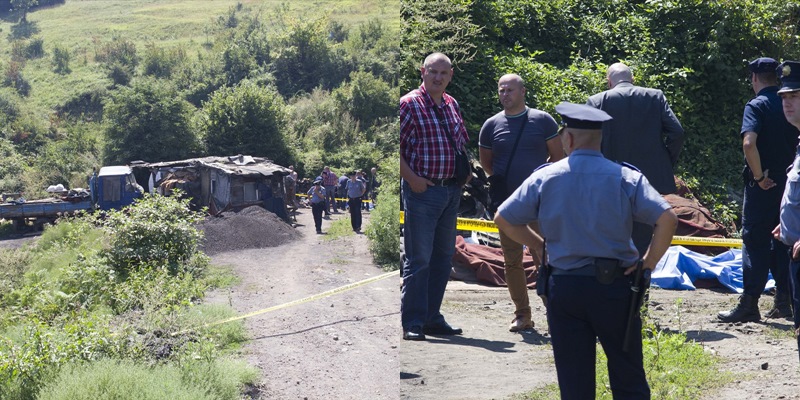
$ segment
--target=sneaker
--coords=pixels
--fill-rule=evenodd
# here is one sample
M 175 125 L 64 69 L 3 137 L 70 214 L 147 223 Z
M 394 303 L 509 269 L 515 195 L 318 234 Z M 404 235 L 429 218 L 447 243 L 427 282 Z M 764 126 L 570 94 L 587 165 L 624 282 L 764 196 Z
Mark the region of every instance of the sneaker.
M 529 319 L 522 316 L 515 316 L 515 317 L 510 326 L 509 329 L 510 332 L 517 332 L 525 330 L 533 329 L 534 323 Z

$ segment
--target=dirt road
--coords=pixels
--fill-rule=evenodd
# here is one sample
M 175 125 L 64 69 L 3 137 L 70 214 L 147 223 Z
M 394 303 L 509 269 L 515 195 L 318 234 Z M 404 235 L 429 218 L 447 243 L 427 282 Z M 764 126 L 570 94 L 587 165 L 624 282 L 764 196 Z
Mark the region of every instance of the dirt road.
M 399 320 L 399 278 L 393 277 L 335 295 L 248 319 L 246 324 L 253 339 L 242 348 L 243 355 L 263 372 L 257 395 L 262 399 L 505 399 L 557 382 L 544 312 L 539 300 L 533 296 L 535 330 L 522 333 L 507 332 L 513 309 L 506 289 L 451 280 L 442 309 L 449 322 L 464 329 L 462 337 L 429 337 L 426 342 L 402 342 Z M 718 390 L 709 390 L 701 399 L 800 399 L 800 365 L 795 341 L 787 332 L 791 323 L 786 320 L 767 320 L 760 323 L 724 324 L 713 321 L 716 313 L 733 305 L 737 295 L 704 289 L 693 291 L 655 290 L 651 292 L 650 310 L 661 329 L 686 332 L 689 339 L 702 343 L 708 351 L 722 356 L 721 368 L 736 374 L 733 382 Z M 217 265 L 229 265 L 241 279 L 241 284 L 229 290 L 210 293 L 206 301 L 231 304 L 239 313 L 247 313 L 319 293 L 384 273 L 372 263 L 365 235 L 354 235 L 329 242 L 314 234 L 309 210 L 301 210 L 298 219 L 303 236 L 295 242 L 273 248 L 244 250 L 215 254 L 212 259 Z M 767 295 L 761 304 L 764 312 L 772 303 Z M 333 219 L 346 218 L 343 214 L 334 214 Z
M 263 372 L 257 395 L 262 399 L 397 399 L 399 391 L 399 297 L 398 278 L 392 277 L 341 293 L 247 319 L 245 323 L 253 339 L 242 348 L 245 357 Z M 218 265 L 229 265 L 241 279 L 241 283 L 232 289 L 209 293 L 206 302 L 231 304 L 237 312 L 246 313 L 285 303 L 385 273 L 372 263 L 366 235 L 352 235 L 332 241 L 315 234 L 310 209 L 301 209 L 297 215 L 298 229 L 305 234 L 295 242 L 273 248 L 241 250 L 213 255 L 212 262 Z M 323 231 L 327 231 L 331 220 L 346 218 L 346 214 L 332 214 L 332 219 L 323 221 Z M 364 212 L 364 226 L 368 225 L 369 215 Z
M 540 300 L 532 298 L 535 329 L 529 332 L 513 333 L 506 331 L 514 310 L 506 289 L 451 281 L 446 292 L 443 313 L 451 324 L 464 328 L 464 335 L 450 338 L 434 338 L 425 342 L 405 342 L 401 344 L 401 399 L 506 399 L 513 395 L 533 391 L 556 381 L 555 372 L 545 316 Z M 795 340 L 786 333 L 791 326 L 789 321 L 783 319 L 743 324 L 725 324 L 714 322 L 714 317 L 718 311 L 729 308 L 736 300 L 737 295 L 702 289 L 691 291 L 673 291 L 654 289 L 651 293 L 651 312 L 661 328 L 686 332 L 689 339 L 702 343 L 707 350 L 723 357 L 722 369 L 735 373 L 734 382 L 717 391 L 708 391 L 702 399 L 800 399 L 800 366 Z M 764 312 L 771 304 L 771 297 L 761 302 Z

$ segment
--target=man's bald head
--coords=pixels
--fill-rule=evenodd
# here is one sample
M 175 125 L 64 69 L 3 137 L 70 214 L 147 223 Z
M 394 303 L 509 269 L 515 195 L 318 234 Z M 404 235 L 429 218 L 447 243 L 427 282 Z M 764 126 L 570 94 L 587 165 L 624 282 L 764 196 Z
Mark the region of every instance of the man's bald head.
M 513 85 L 518 88 L 524 87 L 525 83 L 523 79 L 519 75 L 515 74 L 506 74 L 501 77 L 498 81 L 498 86 L 505 84 L 509 84 Z
M 611 88 L 622 82 L 633 83 L 633 76 L 631 71 L 629 67 L 623 63 L 615 63 L 608 67 L 607 74 L 608 83 Z
M 433 64 L 439 61 L 443 61 L 452 67 L 452 63 L 449 57 L 442 53 L 438 52 L 434 52 L 426 57 L 423 64 L 423 68 L 429 68 Z

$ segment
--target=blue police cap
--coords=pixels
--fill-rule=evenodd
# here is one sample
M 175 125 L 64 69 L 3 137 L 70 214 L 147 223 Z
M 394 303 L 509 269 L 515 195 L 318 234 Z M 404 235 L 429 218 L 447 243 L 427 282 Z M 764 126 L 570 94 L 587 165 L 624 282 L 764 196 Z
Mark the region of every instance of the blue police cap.
M 601 129 L 603 122 L 613 118 L 604 111 L 584 104 L 578 104 L 562 102 L 555 107 L 556 112 L 561 115 L 563 124 L 568 127 L 578 129 Z
M 781 87 L 778 91 L 778 93 L 794 92 L 800 90 L 800 62 L 796 61 L 785 61 L 778 66 L 776 71 L 781 81 Z
M 771 72 L 775 70 L 779 63 L 775 59 L 767 57 L 762 57 L 754 60 L 749 63 L 748 67 L 750 71 L 754 73 L 758 73 Z

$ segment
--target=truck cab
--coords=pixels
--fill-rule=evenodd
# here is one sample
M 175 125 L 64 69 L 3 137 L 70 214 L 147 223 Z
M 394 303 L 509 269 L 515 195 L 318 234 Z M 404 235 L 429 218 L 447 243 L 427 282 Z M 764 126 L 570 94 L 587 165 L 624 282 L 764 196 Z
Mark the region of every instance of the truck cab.
M 101 168 L 99 172 L 90 179 L 90 183 L 93 202 L 98 210 L 104 210 L 119 209 L 131 204 L 137 199 L 143 197 L 143 188 L 136 181 L 130 166 L 107 166 Z

